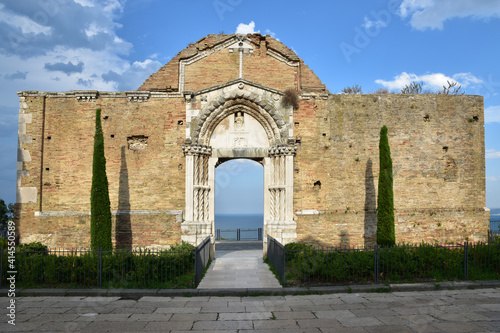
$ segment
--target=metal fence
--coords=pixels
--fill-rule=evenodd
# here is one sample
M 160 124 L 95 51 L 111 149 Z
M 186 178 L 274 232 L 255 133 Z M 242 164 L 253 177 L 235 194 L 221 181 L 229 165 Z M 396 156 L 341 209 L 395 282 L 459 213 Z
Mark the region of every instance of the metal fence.
M 267 234 L 267 257 L 270 263 L 274 269 L 276 273 L 282 282 L 285 283 L 285 266 L 286 268 L 285 261 L 285 247 L 272 237 Z
M 255 240 L 262 241 L 263 237 L 262 228 L 256 228 L 254 229 L 216 229 L 216 241 L 222 241 L 226 240 L 229 241 L 246 241 Z
M 204 271 L 208 264 L 210 260 L 210 248 L 211 250 L 210 241 L 210 236 L 206 237 L 204 241 L 198 245 L 195 251 L 195 285 L 197 287 L 203 276 Z
M 208 261 L 210 248 L 210 238 L 209 237 L 193 251 L 177 251 L 145 249 L 126 251 L 56 250 L 40 251 L 16 251 L 14 260 L 10 262 L 7 250 L 0 248 L 0 289 L 7 284 L 7 277 L 14 272 L 17 288 L 152 288 L 157 289 L 180 288 L 195 288 Z
M 496 238 L 500 238 L 500 216 L 492 216 L 490 219 L 490 230 L 488 230 L 488 240 L 489 242 L 493 242 Z
M 386 248 L 375 247 L 370 249 L 340 248 L 332 249 L 321 249 L 305 246 L 297 250 L 291 250 L 284 247 L 275 240 L 268 238 L 268 258 L 280 277 L 283 285 L 339 285 L 377 283 L 430 282 L 434 281 L 467 280 L 479 280 L 500 279 L 500 244 L 470 244 L 466 242 L 462 245 L 432 246 L 427 245 Z

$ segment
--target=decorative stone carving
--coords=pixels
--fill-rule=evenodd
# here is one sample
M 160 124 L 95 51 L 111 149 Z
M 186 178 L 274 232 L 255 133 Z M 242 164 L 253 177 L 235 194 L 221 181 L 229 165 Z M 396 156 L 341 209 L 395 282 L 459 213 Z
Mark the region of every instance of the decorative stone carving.
M 244 129 L 244 119 L 243 112 L 237 112 L 235 117 L 234 126 L 235 131 L 243 131 Z
M 183 150 L 184 156 L 197 155 L 206 155 L 210 156 L 212 152 L 212 148 L 210 146 L 200 145 L 196 145 L 184 144 L 182 148 Z
M 274 146 L 270 148 L 269 149 L 269 155 L 272 156 L 294 156 L 296 155 L 297 147 L 296 145 L 277 145 L 279 146 Z
M 128 148 L 128 149 L 133 150 L 145 150 L 147 147 L 148 141 L 148 137 L 146 136 L 132 136 L 127 138 Z
M 87 102 L 94 102 L 97 100 L 98 96 L 98 91 L 75 91 L 74 93 L 76 98 L 78 101 Z
M 126 91 L 125 93 L 129 101 L 134 102 L 147 102 L 150 96 L 150 92 L 132 91 Z

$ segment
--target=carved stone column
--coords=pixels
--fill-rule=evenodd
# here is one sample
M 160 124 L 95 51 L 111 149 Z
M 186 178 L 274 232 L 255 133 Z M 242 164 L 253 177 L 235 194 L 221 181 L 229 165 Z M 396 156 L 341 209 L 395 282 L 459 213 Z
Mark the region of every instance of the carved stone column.
M 212 225 L 209 212 L 210 211 L 209 198 L 211 189 L 209 185 L 208 177 L 209 173 L 208 166 L 208 162 L 212 151 L 210 146 L 187 144 L 183 146 L 183 151 L 186 158 L 186 207 L 185 220 L 181 226 L 182 234 L 181 239 L 190 243 L 196 245 L 206 237 L 212 235 Z
M 293 159 L 297 149 L 295 145 L 279 145 L 269 148 L 269 157 L 271 162 L 269 193 L 270 200 L 269 211 L 270 220 L 267 225 L 267 233 L 278 240 L 283 244 L 296 241 L 296 224 L 293 220 Z

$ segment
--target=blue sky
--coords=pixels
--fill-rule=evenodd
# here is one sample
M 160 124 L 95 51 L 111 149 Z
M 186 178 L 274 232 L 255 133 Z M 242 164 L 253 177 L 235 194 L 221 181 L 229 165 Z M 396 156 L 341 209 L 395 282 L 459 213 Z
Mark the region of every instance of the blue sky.
M 340 93 L 343 87 L 360 84 L 366 94 L 381 88 L 398 90 L 411 81 L 424 81 L 425 89 L 438 90 L 449 80 L 457 81 L 467 93 L 484 95 L 486 119 L 486 143 L 487 207 L 500 207 L 500 66 L 498 61 L 500 53 L 500 0 L 408 0 L 310 1 L 210 0 L 202 1 L 126 0 L 0 0 L 0 197 L 7 202 L 15 202 L 18 102 L 17 91 L 26 90 L 57 91 L 94 89 L 108 91 L 136 90 L 144 80 L 189 44 L 211 33 L 258 32 L 272 35 L 294 50 L 327 86 L 331 93 Z M 253 174 L 261 166 L 240 162 L 244 174 Z M 231 183 L 238 184 L 246 181 L 234 174 Z M 228 184 L 225 191 L 232 197 L 235 193 Z M 255 183 L 255 178 L 250 177 L 246 184 Z

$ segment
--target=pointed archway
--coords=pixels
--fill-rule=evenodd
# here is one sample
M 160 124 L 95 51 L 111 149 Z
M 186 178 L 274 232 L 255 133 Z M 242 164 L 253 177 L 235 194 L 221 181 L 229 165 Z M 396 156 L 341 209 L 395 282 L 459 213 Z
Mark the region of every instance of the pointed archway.
M 268 234 L 285 244 L 296 240 L 296 225 L 293 219 L 293 160 L 296 150 L 295 145 L 288 142 L 289 126 L 284 116 L 285 112 L 276 108 L 273 104 L 267 101 L 264 95 L 254 91 L 246 91 L 241 83 L 229 93 L 222 93 L 204 107 L 190 125 L 191 139 L 187 139 L 183 148 L 186 159 L 186 204 L 185 217 L 182 226 L 182 239 L 196 245 L 208 236 L 213 236 L 215 215 L 214 205 L 215 167 L 220 161 L 237 158 L 247 158 L 258 160 L 264 167 L 264 237 Z

